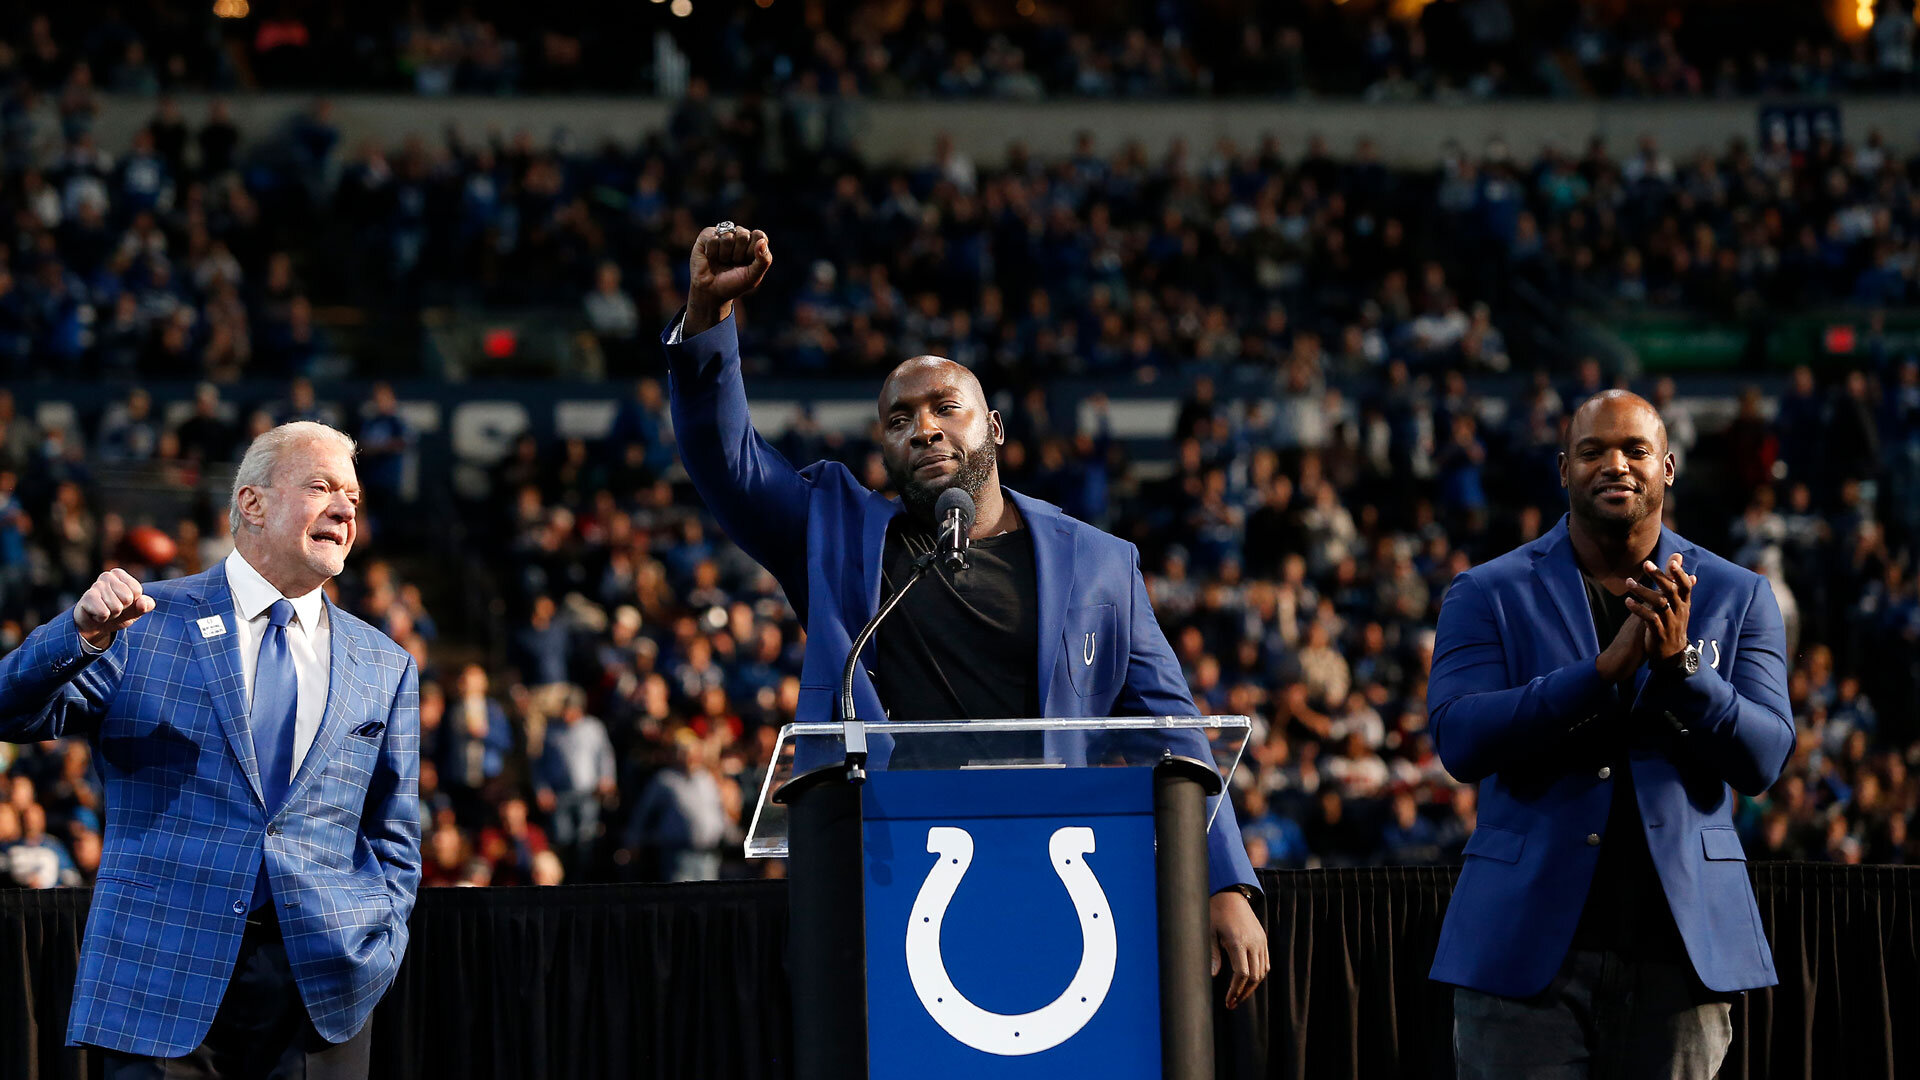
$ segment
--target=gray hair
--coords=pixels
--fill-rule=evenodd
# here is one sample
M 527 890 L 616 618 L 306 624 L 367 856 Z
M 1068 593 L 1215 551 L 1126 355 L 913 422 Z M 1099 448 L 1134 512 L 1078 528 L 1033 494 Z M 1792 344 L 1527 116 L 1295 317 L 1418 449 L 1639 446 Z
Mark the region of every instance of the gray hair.
M 315 442 L 331 442 L 343 448 L 350 457 L 357 453 L 357 444 L 350 436 L 328 425 L 312 421 L 294 421 L 277 426 L 257 436 L 249 445 L 235 473 L 231 493 L 229 512 L 229 528 L 237 537 L 244 523 L 238 504 L 240 490 L 245 487 L 264 488 L 270 486 L 287 448 Z

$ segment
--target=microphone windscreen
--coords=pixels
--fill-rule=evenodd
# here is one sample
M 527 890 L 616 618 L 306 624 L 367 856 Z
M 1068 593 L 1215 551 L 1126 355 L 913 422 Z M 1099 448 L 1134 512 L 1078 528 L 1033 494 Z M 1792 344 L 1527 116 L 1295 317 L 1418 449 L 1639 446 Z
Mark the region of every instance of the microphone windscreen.
M 970 534 L 975 518 L 975 501 L 968 492 L 962 489 L 949 487 L 938 496 L 935 509 L 937 520 L 944 523 L 953 511 L 958 510 L 961 517 L 961 532 L 963 536 Z

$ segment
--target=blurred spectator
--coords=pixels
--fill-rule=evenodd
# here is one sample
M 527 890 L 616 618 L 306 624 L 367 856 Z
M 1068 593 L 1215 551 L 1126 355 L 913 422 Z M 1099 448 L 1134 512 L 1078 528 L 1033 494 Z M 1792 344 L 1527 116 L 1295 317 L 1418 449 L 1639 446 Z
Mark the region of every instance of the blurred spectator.
M 503 707 L 488 694 L 489 680 L 486 670 L 479 664 L 468 664 L 460 673 L 458 697 L 449 705 L 442 733 L 445 750 L 439 780 L 452 797 L 457 819 L 470 828 L 485 816 L 483 806 L 491 787 L 502 775 L 514 739 Z
M 422 886 L 455 886 L 465 883 L 471 854 L 468 840 L 452 820 L 438 823 L 426 836 L 422 880 Z
M 229 406 L 221 400 L 219 388 L 204 382 L 196 390 L 193 414 L 175 430 L 178 441 L 177 457 L 202 463 L 226 462 L 236 460 L 239 434 L 229 416 Z
M 152 413 L 151 397 L 145 389 L 135 388 L 129 391 L 124 404 L 110 408 L 101 423 L 95 445 L 95 455 L 103 461 L 149 461 L 157 454 L 160 440 L 160 425 Z
M 1257 853 L 1261 856 L 1253 860 L 1256 867 L 1288 868 L 1303 868 L 1312 854 L 1300 825 L 1290 818 L 1274 812 L 1269 806 L 1265 792 L 1256 786 L 1243 792 L 1244 816 L 1241 821 L 1242 834 L 1251 854 Z
M 1322 787 L 1317 796 L 1316 811 L 1308 820 L 1305 829 L 1309 847 L 1321 857 L 1322 865 L 1330 867 L 1348 867 L 1367 864 L 1375 846 L 1374 840 L 1365 824 L 1354 817 L 1347 801 L 1337 787 Z
M 46 832 L 46 812 L 37 802 L 28 802 L 24 809 L 17 811 L 19 822 L 19 834 L 5 852 L 14 884 L 29 888 L 49 888 L 64 884 L 80 884 L 78 870 L 65 844 Z M 0 821 L 0 830 L 5 829 L 5 823 Z
M 577 874 L 588 868 L 599 830 L 602 806 L 617 800 L 615 753 L 601 719 L 586 714 L 587 695 L 580 687 L 571 687 L 558 725 L 548 727 L 540 777 L 536 787 L 539 808 L 552 821 L 552 839 L 562 855 L 562 862 Z
M 408 478 L 414 466 L 415 433 L 399 410 L 397 398 L 390 384 L 381 382 L 375 384 L 357 434 L 359 449 L 356 465 L 365 496 L 375 516 L 388 523 L 398 526 L 407 516 L 396 512 L 408 499 Z
M 621 288 L 622 275 L 619 264 L 610 261 L 601 263 L 596 273 L 594 288 L 584 299 L 586 319 L 615 370 L 631 370 L 639 361 L 639 312 L 633 298 Z
M 659 879 L 670 881 L 698 880 L 718 877 L 721 855 L 719 847 L 726 831 L 727 816 L 705 742 L 689 730 L 680 731 L 669 745 L 670 763 L 658 771 L 640 797 L 629 824 L 625 845 L 637 859 L 657 865 Z
M 1398 865 L 1427 864 L 1441 861 L 1441 852 L 1437 830 L 1421 813 L 1413 792 L 1404 789 L 1394 792 L 1390 806 L 1391 818 L 1382 830 L 1381 843 L 1385 862 Z
M 533 885 L 537 856 L 551 853 L 545 833 L 539 826 L 530 822 L 527 800 L 517 795 L 510 795 L 499 803 L 497 823 L 481 829 L 478 845 L 478 857 L 489 865 L 487 884 L 496 885 Z
M 528 740 L 531 751 L 537 754 L 541 748 L 545 719 L 558 713 L 569 692 L 568 678 L 572 649 L 572 631 L 550 595 L 536 596 L 526 622 L 515 634 L 513 642 L 522 676 L 527 686 L 530 705 Z

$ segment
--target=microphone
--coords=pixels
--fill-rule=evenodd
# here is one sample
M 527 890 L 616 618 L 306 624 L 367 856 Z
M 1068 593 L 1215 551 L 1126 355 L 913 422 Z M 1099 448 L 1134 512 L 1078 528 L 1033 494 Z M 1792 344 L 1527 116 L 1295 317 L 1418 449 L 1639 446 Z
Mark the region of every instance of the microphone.
M 970 542 L 970 533 L 975 520 L 975 502 L 968 492 L 956 487 L 950 487 L 941 493 L 936 502 L 936 518 L 941 524 L 937 550 L 943 563 L 950 572 L 967 568 L 967 552 Z

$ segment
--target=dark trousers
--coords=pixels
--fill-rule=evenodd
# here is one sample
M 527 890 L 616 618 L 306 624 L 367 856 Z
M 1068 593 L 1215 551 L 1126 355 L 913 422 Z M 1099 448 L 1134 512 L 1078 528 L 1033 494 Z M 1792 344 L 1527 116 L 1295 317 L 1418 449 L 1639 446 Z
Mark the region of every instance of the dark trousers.
M 1572 950 L 1546 991 L 1529 998 L 1515 1000 L 1465 988 L 1455 989 L 1454 1047 L 1459 1080 L 1713 1080 L 1729 1048 L 1732 1034 L 1730 996 L 1712 992 L 1700 984 L 1688 962 L 1642 961 L 1611 952 Z
M 160 1058 L 104 1051 L 104 1080 L 365 1080 L 369 1070 L 372 1021 L 345 1043 L 330 1044 L 315 1030 L 295 985 L 278 926 L 269 910 L 262 922 L 249 921 L 235 970 L 207 1036 L 197 1048 L 182 1057 Z

